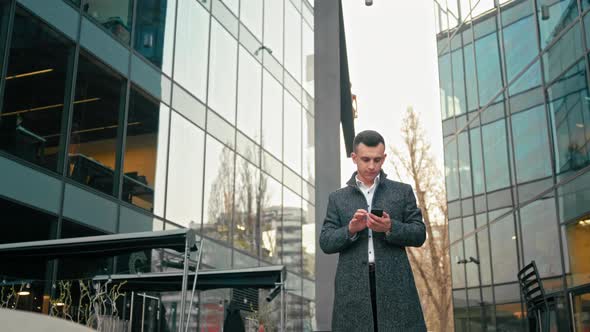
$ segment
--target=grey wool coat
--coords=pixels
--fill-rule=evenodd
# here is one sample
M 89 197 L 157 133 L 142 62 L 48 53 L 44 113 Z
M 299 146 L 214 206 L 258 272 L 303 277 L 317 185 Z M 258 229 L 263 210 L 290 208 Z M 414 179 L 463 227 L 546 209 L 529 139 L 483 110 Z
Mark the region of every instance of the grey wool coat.
M 426 331 L 422 309 L 405 247 L 419 247 L 425 242 L 426 234 L 421 212 L 417 206 L 413 191 L 410 185 L 386 179 L 386 174 L 381 172 L 380 179 L 373 197 L 372 208 L 381 208 L 391 216 L 392 228 L 389 234 L 374 232 L 373 237 L 375 256 L 375 273 L 378 331 L 383 332 L 395 332 Z M 327 254 L 340 253 L 335 280 L 335 296 L 332 321 L 332 331 L 337 332 L 349 331 L 354 332 L 374 331 L 371 301 L 368 262 L 368 229 L 361 231 L 356 239 L 352 240 L 348 231 L 348 224 L 357 209 L 367 209 L 368 204 L 363 194 L 356 185 L 356 171 L 345 187 L 330 194 L 326 215 L 319 240 L 321 249 Z

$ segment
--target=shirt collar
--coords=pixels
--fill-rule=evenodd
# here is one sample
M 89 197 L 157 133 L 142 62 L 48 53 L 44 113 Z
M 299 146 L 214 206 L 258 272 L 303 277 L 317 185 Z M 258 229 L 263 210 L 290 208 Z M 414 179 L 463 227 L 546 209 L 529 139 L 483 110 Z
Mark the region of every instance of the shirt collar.
M 358 187 L 361 188 L 365 188 L 369 189 L 372 188 L 378 184 L 380 180 L 380 174 L 378 174 L 375 178 L 373 184 L 370 186 L 366 186 L 360 179 L 359 181 L 358 175 L 355 176 L 355 180 Z

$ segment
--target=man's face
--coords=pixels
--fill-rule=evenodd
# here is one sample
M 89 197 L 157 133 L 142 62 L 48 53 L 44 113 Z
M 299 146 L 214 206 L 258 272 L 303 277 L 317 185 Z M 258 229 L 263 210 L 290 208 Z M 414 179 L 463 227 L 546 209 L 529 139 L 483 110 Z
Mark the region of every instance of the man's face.
M 380 172 L 387 155 L 385 153 L 385 146 L 381 143 L 374 147 L 369 147 L 362 143 L 357 146 L 355 153 L 354 151 L 351 155 L 353 161 L 357 166 L 358 176 L 361 181 L 371 183 L 373 182 L 375 178 Z

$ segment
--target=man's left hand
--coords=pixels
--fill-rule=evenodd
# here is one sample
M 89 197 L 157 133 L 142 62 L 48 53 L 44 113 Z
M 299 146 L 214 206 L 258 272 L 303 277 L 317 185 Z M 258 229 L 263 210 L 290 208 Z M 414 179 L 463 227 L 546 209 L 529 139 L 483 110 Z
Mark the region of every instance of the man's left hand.
M 379 217 L 371 213 L 368 214 L 367 225 L 367 226 L 375 232 L 381 232 L 385 233 L 386 232 L 391 231 L 391 224 L 392 226 L 391 220 L 389 215 L 384 211 L 383 213 L 383 217 Z

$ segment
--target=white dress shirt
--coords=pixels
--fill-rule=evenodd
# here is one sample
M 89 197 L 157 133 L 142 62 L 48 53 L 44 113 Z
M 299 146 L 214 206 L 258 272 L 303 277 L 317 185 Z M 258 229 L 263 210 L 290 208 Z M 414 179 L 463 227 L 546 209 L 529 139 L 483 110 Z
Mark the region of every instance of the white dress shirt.
M 358 175 L 356 178 L 357 185 L 358 187 L 365 197 L 368 205 L 366 210 L 370 213 L 374 192 L 379 182 L 379 174 L 374 180 L 373 185 L 368 188 L 363 182 L 359 180 Z M 369 263 L 375 263 L 375 259 L 373 239 L 373 234 L 372 230 L 368 227 L 368 234 L 369 238 L 368 245 L 368 259 Z M 355 240 L 358 234 L 354 235 L 353 240 Z

